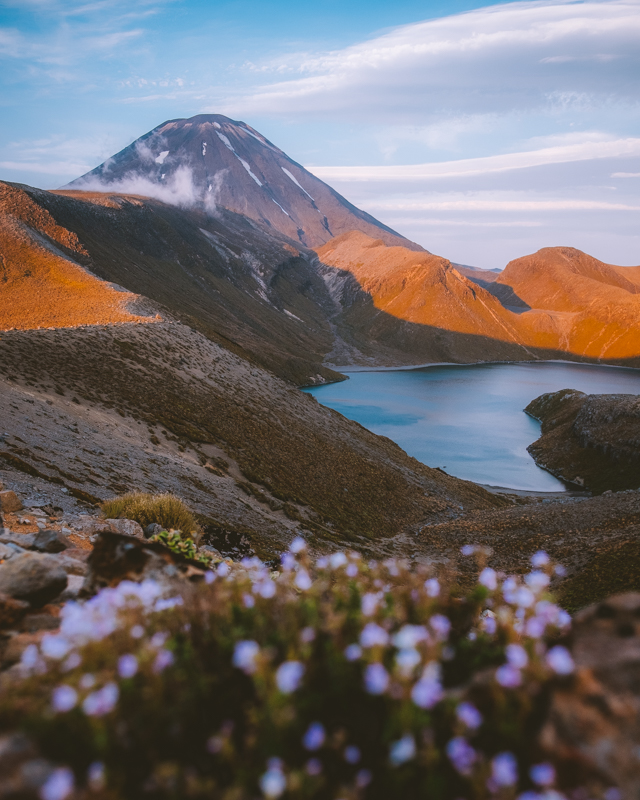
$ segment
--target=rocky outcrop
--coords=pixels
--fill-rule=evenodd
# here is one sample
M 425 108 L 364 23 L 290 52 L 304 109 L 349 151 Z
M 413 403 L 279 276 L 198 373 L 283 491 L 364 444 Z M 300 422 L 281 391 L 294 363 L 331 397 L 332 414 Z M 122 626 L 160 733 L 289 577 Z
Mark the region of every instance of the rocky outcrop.
M 527 449 L 537 463 L 558 477 L 595 492 L 614 491 L 640 488 L 640 395 L 586 395 L 577 391 L 566 389 L 559 392 L 544 394 L 531 402 L 524 411 L 542 422 L 542 436 Z

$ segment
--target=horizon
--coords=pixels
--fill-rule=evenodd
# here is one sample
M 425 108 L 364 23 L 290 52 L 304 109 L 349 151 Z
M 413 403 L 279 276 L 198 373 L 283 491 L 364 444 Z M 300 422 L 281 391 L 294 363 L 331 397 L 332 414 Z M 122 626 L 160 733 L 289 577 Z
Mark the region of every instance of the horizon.
M 293 158 L 364 210 L 405 236 L 452 261 L 492 269 L 540 248 L 561 245 L 575 247 L 606 262 L 628 266 L 640 264 L 638 225 L 640 170 L 639 104 L 640 0 L 601 0 L 597 2 L 429 3 L 401 0 L 391 8 L 380 2 L 325 3 L 321 11 L 279 2 L 266 9 L 253 0 L 219 3 L 214 10 L 200 1 L 141 0 L 132 7 L 117 0 L 92 5 L 69 0 L 10 0 L 0 3 L 0 57 L 3 63 L 2 99 L 7 119 L 0 140 L 0 179 L 52 189 L 80 176 L 166 120 L 216 112 L 248 123 Z

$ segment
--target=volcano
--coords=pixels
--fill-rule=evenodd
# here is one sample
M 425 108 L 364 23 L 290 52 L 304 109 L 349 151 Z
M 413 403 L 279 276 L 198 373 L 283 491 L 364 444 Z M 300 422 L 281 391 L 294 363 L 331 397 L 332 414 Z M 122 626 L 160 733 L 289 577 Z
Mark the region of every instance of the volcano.
M 155 197 L 175 205 L 200 207 L 213 212 L 219 207 L 243 215 L 308 247 L 318 247 L 340 234 L 357 230 L 391 245 L 400 245 L 419 252 L 423 249 L 355 206 L 301 166 L 249 125 L 221 115 L 199 115 L 188 119 L 177 119 L 165 122 L 143 136 L 90 172 L 72 182 L 65 188 L 130 193 Z

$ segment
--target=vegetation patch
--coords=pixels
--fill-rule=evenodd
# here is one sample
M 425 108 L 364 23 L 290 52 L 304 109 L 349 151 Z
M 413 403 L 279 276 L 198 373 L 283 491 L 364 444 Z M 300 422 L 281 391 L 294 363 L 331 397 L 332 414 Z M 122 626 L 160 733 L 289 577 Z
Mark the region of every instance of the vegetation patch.
M 191 537 L 199 532 L 199 527 L 193 514 L 181 499 L 171 494 L 163 494 L 155 495 L 138 492 L 131 492 L 104 502 L 101 506 L 102 512 L 107 519 L 130 519 L 139 523 L 143 528 L 153 523 L 159 524 L 164 529 L 181 531 L 185 536 Z

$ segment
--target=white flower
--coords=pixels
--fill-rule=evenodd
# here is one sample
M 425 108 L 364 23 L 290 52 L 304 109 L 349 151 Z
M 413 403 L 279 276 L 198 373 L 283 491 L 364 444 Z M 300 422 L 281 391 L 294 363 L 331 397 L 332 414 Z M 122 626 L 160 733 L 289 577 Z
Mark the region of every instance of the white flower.
M 45 782 L 41 787 L 39 793 L 41 800 L 63 800 L 71 794 L 74 788 L 74 777 L 72 772 L 69 768 L 64 767 L 56 769 L 50 774 Z
M 300 632 L 300 638 L 301 642 L 305 643 L 309 643 L 315 640 L 316 636 L 316 633 L 313 627 L 307 626 Z
M 362 647 L 367 648 L 377 646 L 384 646 L 388 644 L 389 640 L 389 636 L 386 630 L 385 630 L 374 622 L 370 622 L 363 629 L 360 636 L 360 643 Z
M 481 622 L 481 627 L 484 631 L 490 635 L 496 634 L 497 626 L 497 622 L 494 614 L 490 611 L 486 611 L 482 613 Z
M 549 667 L 555 672 L 560 675 L 567 675 L 574 671 L 575 665 L 569 651 L 563 646 L 557 645 L 549 650 L 546 656 L 546 661 Z
M 290 571 L 296 568 L 298 562 L 290 552 L 284 552 L 281 557 L 281 564 L 284 571 Z
M 461 702 L 456 709 L 456 716 L 465 726 L 473 730 L 477 729 L 482 723 L 482 716 L 475 706 L 467 702 Z
M 388 687 L 389 681 L 389 676 L 383 665 L 377 662 L 367 665 L 364 674 L 364 684 L 367 692 L 376 695 L 383 694 Z
M 436 578 L 426 579 L 424 586 L 428 597 L 435 597 L 439 596 L 440 592 L 440 586 L 439 582 Z
M 323 725 L 319 722 L 315 722 L 310 724 L 303 738 L 303 745 L 307 750 L 312 751 L 318 750 L 323 744 L 325 740 L 325 730 Z
M 52 708 L 59 713 L 64 713 L 70 710 L 76 706 L 78 697 L 76 691 L 70 686 L 64 684 L 55 688 L 52 694 Z
M 158 612 L 171 609 L 177 606 L 183 605 L 183 598 L 179 596 L 165 599 L 162 598 L 156 601 L 154 609 L 157 613 Z
M 90 673 L 85 673 L 81 678 L 79 682 L 80 689 L 87 690 L 91 688 L 95 685 L 95 676 Z
M 110 682 L 101 689 L 94 692 L 86 697 L 82 706 L 85 713 L 89 716 L 102 716 L 111 712 L 117 703 L 119 695 L 119 691 L 118 687 L 115 683 Z
M 62 665 L 62 669 L 65 671 L 72 671 L 82 664 L 82 659 L 78 652 L 71 652 Z
M 446 753 L 454 767 L 460 774 L 469 775 L 477 758 L 476 752 L 463 737 L 456 737 L 449 741 L 446 747 Z
M 517 761 L 511 752 L 504 752 L 495 756 L 492 762 L 492 771 L 491 780 L 494 785 L 498 787 L 514 786 L 518 780 L 518 774 Z
M 208 570 L 205 572 L 204 579 L 206 584 L 208 585 L 212 584 L 215 580 L 216 579 L 216 575 L 212 570 Z
M 463 546 L 462 546 L 460 551 L 462 555 L 467 556 L 473 555 L 476 551 L 476 547 L 473 545 L 465 545 Z
M 525 576 L 525 582 L 534 592 L 538 593 L 548 586 L 550 579 L 546 573 L 539 571 L 533 571 Z
M 260 650 L 258 643 L 252 640 L 241 640 L 236 643 L 232 660 L 233 665 L 248 674 L 254 673 L 257 669 L 256 660 L 259 654 Z
M 227 563 L 223 561 L 218 566 L 216 571 L 218 576 L 223 578 L 229 575 L 230 571 L 230 567 Z
M 497 587 L 497 573 L 492 569 L 486 566 L 480 573 L 477 581 L 491 591 L 494 591 Z
M 269 577 L 254 586 L 254 591 L 257 591 L 258 594 L 265 599 L 269 599 L 276 595 L 276 586 L 274 582 Z
M 359 762 L 361 757 L 361 751 L 357 746 L 351 745 L 346 747 L 344 751 L 344 755 L 345 761 L 350 764 L 355 764 Z
M 522 681 L 521 673 L 518 669 L 508 664 L 500 666 L 496 671 L 496 681 L 502 686 L 506 688 L 514 688 L 520 685 Z
M 429 640 L 429 636 L 428 632 L 424 626 L 407 624 L 402 627 L 393 637 L 393 643 L 396 647 L 401 649 L 410 648 L 414 648 L 420 642 Z
M 353 578 L 358 575 L 358 566 L 354 563 L 349 563 L 346 568 L 345 571 L 348 577 Z
M 261 789 L 266 798 L 277 798 L 282 795 L 286 788 L 286 779 L 280 767 L 271 767 L 260 777 L 259 784 Z
M 423 676 L 417 681 L 412 690 L 411 696 L 414 704 L 420 708 L 427 709 L 432 707 L 438 703 L 443 697 L 443 693 L 442 686 L 438 678 Z
M 523 669 L 528 663 L 529 659 L 526 651 L 520 644 L 508 644 L 505 650 L 508 664 L 517 669 Z
M 54 634 L 48 634 L 43 637 L 40 647 L 41 653 L 45 656 L 52 659 L 59 660 L 65 657 L 71 649 L 71 644 L 65 637 Z
M 362 648 L 357 644 L 351 644 L 345 648 L 344 654 L 346 659 L 349 661 L 354 661 L 360 658 L 362 654 Z
M 150 646 L 156 649 L 162 648 L 169 637 L 169 634 L 166 632 L 156 632 L 152 637 L 149 642 Z
M 247 593 L 243 593 L 243 603 L 246 608 L 253 608 L 255 605 L 255 600 L 253 596 Z
M 549 557 L 545 551 L 537 551 L 531 558 L 531 565 L 537 568 L 544 566 L 548 564 L 550 560 Z
M 540 786 L 547 787 L 552 785 L 555 781 L 555 768 L 550 764 L 545 762 L 540 764 L 534 765 L 529 769 L 529 774 L 533 782 Z
M 393 766 L 398 766 L 414 758 L 416 754 L 416 745 L 414 737 L 408 734 L 400 739 L 391 743 L 390 750 L 390 754 L 389 759 Z
M 302 537 L 298 536 L 290 543 L 289 549 L 292 553 L 297 554 L 305 550 L 307 546 L 306 542 Z
M 132 677 L 137 673 L 138 667 L 138 662 L 136 657 L 131 654 L 125 654 L 118 659 L 118 672 L 121 678 L 127 679 Z
M 312 585 L 312 581 L 307 571 L 303 569 L 300 569 L 295 578 L 294 582 L 297 588 L 303 591 L 306 591 L 310 589 Z
M 142 626 L 137 624 L 131 628 L 130 633 L 132 637 L 137 639 L 141 638 L 144 634 L 144 630 Z
M 90 763 L 87 773 L 87 782 L 91 790 L 96 791 L 101 791 L 104 787 L 106 778 L 104 764 L 98 761 Z
M 398 669 L 402 676 L 409 677 L 417 665 L 420 664 L 421 657 L 417 650 L 413 648 L 403 648 L 398 651 L 396 655 L 396 662 Z
M 439 614 L 435 614 L 429 619 L 429 624 L 435 633 L 438 641 L 445 641 L 448 637 L 451 626 L 450 620 L 446 616 Z
M 300 685 L 305 669 L 304 665 L 300 662 L 296 661 L 286 661 L 279 666 L 276 672 L 276 683 L 279 689 L 282 693 L 287 694 L 294 692 Z
M 379 603 L 382 598 L 382 593 L 366 593 L 362 596 L 361 603 L 361 610 L 364 616 L 373 616 L 378 608 Z
M 342 552 L 338 552 L 331 555 L 329 559 L 329 562 L 332 569 L 337 569 L 347 563 L 347 559 L 346 555 Z

